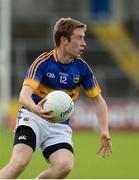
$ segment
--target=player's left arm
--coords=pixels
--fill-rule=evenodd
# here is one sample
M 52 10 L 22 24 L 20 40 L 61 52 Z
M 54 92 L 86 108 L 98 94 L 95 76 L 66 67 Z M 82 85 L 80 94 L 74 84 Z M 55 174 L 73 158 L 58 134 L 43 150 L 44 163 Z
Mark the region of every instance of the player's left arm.
M 92 70 L 87 63 L 84 63 L 82 67 L 83 67 L 83 71 L 82 69 L 83 74 L 82 78 L 81 83 L 83 86 L 85 90 L 86 95 L 92 99 L 95 105 L 96 109 L 97 120 L 98 120 L 101 131 L 101 146 L 99 150 L 98 149 L 98 153 L 101 152 L 102 152 L 103 156 L 111 154 L 112 150 L 112 145 L 109 132 L 108 125 L 108 110 L 107 105 L 105 101 L 101 95 L 101 90 L 93 73 Z
M 105 158 L 105 155 L 109 156 L 112 152 L 112 144 L 109 132 L 108 123 L 108 110 L 107 105 L 104 99 L 101 94 L 99 94 L 96 96 L 91 98 L 93 101 L 95 105 L 96 110 L 96 114 L 97 118 L 101 131 L 101 146 L 97 153 L 103 152 L 102 153 Z

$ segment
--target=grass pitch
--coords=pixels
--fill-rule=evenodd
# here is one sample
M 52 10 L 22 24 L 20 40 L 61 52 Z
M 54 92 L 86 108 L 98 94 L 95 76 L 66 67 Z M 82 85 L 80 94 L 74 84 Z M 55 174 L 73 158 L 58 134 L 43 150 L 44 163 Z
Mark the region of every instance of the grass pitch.
M 98 149 L 100 144 L 100 138 L 98 133 L 89 131 L 75 131 L 74 129 L 73 137 L 75 156 L 75 165 L 73 170 L 68 177 L 70 179 L 109 179 L 139 179 L 139 132 L 112 132 L 111 135 L 113 143 L 113 153 L 110 157 L 104 158 L 100 155 L 95 155 Z M 24 179 L 32 179 L 36 177 L 41 171 L 45 170 L 49 166 L 42 157 L 41 153 L 38 149 L 34 154 L 32 160 L 28 166 L 19 178 Z M 0 135 L 0 169 L 7 163 L 10 157 L 12 148 L 13 140 L 13 134 L 11 130 L 3 130 L 2 128 Z

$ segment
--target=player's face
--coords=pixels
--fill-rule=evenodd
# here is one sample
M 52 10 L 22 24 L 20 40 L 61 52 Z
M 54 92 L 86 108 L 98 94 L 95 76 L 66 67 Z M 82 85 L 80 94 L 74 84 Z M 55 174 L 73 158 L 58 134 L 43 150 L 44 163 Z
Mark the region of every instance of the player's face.
M 71 38 L 69 42 L 68 40 L 66 47 L 65 46 L 66 51 L 70 56 L 75 57 L 80 57 L 83 52 L 86 45 L 84 38 L 85 37 L 85 33 L 83 28 L 78 28 L 74 30 L 71 36 Z

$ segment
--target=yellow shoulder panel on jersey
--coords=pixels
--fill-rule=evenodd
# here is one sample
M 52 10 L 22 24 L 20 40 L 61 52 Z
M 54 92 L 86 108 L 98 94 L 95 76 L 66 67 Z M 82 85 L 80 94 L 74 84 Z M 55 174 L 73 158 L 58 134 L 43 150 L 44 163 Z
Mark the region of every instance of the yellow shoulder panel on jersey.
M 96 86 L 95 88 L 85 91 L 85 94 L 90 97 L 94 97 L 101 93 L 101 90 L 99 86 Z
M 39 82 L 36 81 L 32 79 L 26 79 L 25 81 L 24 79 L 23 86 L 27 85 L 32 87 L 33 89 L 37 89 L 38 85 L 39 87 Z

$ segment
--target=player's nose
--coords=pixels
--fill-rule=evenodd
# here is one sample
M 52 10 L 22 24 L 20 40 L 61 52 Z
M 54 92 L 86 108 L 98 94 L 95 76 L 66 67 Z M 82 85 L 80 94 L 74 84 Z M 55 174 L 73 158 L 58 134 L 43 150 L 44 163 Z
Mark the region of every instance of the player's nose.
M 82 42 L 82 46 L 85 47 L 86 45 L 86 43 L 84 39 Z

